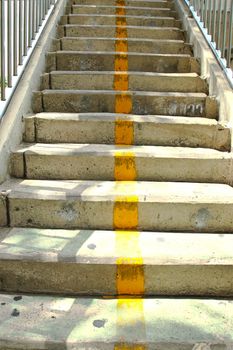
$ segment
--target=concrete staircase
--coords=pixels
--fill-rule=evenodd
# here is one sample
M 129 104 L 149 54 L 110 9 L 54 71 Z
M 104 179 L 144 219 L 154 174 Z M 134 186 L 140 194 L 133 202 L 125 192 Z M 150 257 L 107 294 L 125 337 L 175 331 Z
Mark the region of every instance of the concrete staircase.
M 200 76 L 200 66 L 192 54 L 192 47 L 186 42 L 181 22 L 177 17 L 173 0 L 71 0 L 69 4 L 70 13 L 62 17 L 58 30 L 59 38 L 54 41 L 55 50 L 48 53 L 46 72 L 41 78 L 41 91 L 35 92 L 33 101 L 34 115 L 25 118 L 24 143 L 11 154 L 11 178 L 0 186 L 0 290 L 5 293 L 0 295 L 0 349 L 8 349 L 149 350 L 186 350 L 233 349 L 233 308 L 231 300 L 221 299 L 233 296 L 233 216 L 232 159 L 229 128 L 218 122 L 218 105 L 214 97 L 208 96 L 208 86 Z

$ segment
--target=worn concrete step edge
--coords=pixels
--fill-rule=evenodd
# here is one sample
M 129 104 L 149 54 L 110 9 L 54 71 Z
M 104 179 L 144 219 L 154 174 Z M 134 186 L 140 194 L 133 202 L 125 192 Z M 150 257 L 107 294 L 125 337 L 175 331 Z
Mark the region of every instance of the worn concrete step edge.
M 100 37 L 65 37 L 61 39 L 54 39 L 53 44 L 53 51 L 58 51 L 62 50 L 67 51 L 76 51 L 81 50 L 94 51 L 114 51 L 117 43 L 121 44 L 127 43 L 129 53 L 130 52 L 141 53 L 145 53 L 180 54 L 187 54 L 192 55 L 192 46 L 186 43 L 182 40 L 176 40 L 146 39 L 148 40 L 132 38 L 125 40 L 118 39 L 112 38 Z
M 131 4 L 133 3 L 138 6 L 143 7 L 147 7 L 149 6 L 155 8 L 169 8 L 173 7 L 173 2 L 161 1 L 156 1 L 146 0 L 142 1 L 136 0 L 127 0 L 121 5 L 118 6 L 124 6 L 122 7 L 128 6 L 132 6 Z M 116 0 L 108 1 L 110 0 L 81 0 L 80 1 L 72 2 L 71 5 L 75 6 L 76 4 L 80 5 L 83 4 L 96 5 L 94 6 L 103 5 L 114 5 L 117 3 Z
M 169 26 L 181 28 L 181 21 L 173 17 L 163 16 L 165 17 L 150 15 L 152 16 L 138 14 L 132 15 L 118 15 L 116 19 L 116 14 L 98 14 L 100 13 L 92 14 L 86 14 L 83 13 L 79 14 L 72 14 L 66 15 L 61 17 L 60 22 L 61 25 L 68 24 L 72 24 L 85 23 L 89 21 L 94 24 L 105 19 L 105 23 L 111 23 L 114 21 L 124 19 L 130 25 L 135 25 L 135 23 L 142 25 L 145 23 L 149 25 Z
M 12 294 L 0 294 L 0 301 L 1 312 L 0 317 L 1 326 L 0 331 L 0 341 L 1 347 L 10 349 L 47 350 L 64 347 L 64 338 L 68 349 L 72 348 L 88 350 L 111 350 L 118 347 L 133 347 L 166 350 L 189 350 L 195 346 L 218 349 L 233 347 L 233 336 L 231 330 L 233 326 L 233 308 L 232 301 L 219 299 L 211 300 L 202 299 L 172 298 L 121 299 L 87 298 L 61 297 L 52 295 L 48 296 Z M 32 319 L 33 321 L 33 333 L 32 330 Z
M 122 122 L 132 127 L 133 143 L 140 145 L 175 146 L 212 148 L 224 151 L 230 151 L 230 129 L 226 126 L 212 119 L 199 118 L 160 116 L 121 115 Z M 29 115 L 24 118 L 25 125 L 24 142 L 31 142 L 56 143 L 84 143 L 115 144 L 115 128 L 119 119 L 119 115 L 115 114 L 99 113 L 83 114 L 69 113 L 41 113 L 34 115 Z
M 59 51 L 55 52 L 49 52 L 46 56 L 46 72 L 61 70 L 71 70 L 88 71 L 86 70 L 97 71 L 111 71 L 115 70 L 115 58 L 122 58 L 126 57 L 128 62 L 128 71 L 141 71 L 145 72 L 150 71 L 161 73 L 200 73 L 200 66 L 196 59 L 186 54 L 157 54 L 137 52 L 137 53 L 128 52 L 122 56 L 122 52 L 111 52 L 101 51 L 97 52 L 93 51 Z
M 120 16 L 122 13 L 122 7 L 110 6 L 104 6 L 98 5 L 100 6 L 90 5 L 75 5 L 75 7 L 73 7 L 73 12 L 71 12 L 71 8 L 65 13 L 70 14 L 86 14 L 93 15 L 91 14 L 110 15 L 116 15 L 116 11 Z M 126 6 L 125 9 L 124 13 L 127 15 L 138 16 L 138 15 L 143 16 L 147 16 L 148 18 L 156 16 L 157 17 L 169 17 L 174 19 L 178 21 L 179 20 L 178 16 L 176 12 L 171 10 L 169 11 L 163 11 L 167 9 L 162 9 L 147 7 L 138 7 Z
M 128 90 L 145 91 L 176 92 L 202 92 L 208 94 L 208 89 L 207 82 L 195 73 L 169 73 L 137 72 L 91 71 L 52 71 L 52 72 L 41 75 L 41 90 L 49 89 L 62 90 L 77 90 L 82 89 L 89 90 L 110 90 L 116 88 L 117 84 L 122 85 L 122 80 L 127 81 Z
M 129 91 L 101 90 L 42 90 L 44 91 L 34 92 L 32 105 L 34 113 L 45 112 L 73 112 L 77 113 L 84 112 L 105 112 L 114 113 L 117 100 L 129 102 L 130 113 L 137 114 L 155 114 L 179 116 L 179 115 L 193 117 L 204 117 L 218 119 L 218 104 L 215 98 L 202 93 L 189 93 L 161 92 Z M 127 111 L 122 109 L 117 113 L 127 113 Z M 88 105 L 86 102 L 88 98 Z
M 146 181 L 176 181 L 195 182 L 230 183 L 231 179 L 232 163 L 232 157 L 231 153 L 224 153 L 219 151 L 208 149 L 197 149 L 178 147 L 138 146 L 128 146 L 92 144 L 24 144 L 11 154 L 11 175 L 19 178 L 38 179 L 96 180 L 134 180 L 134 179 Z
M 66 36 L 71 37 L 87 36 L 99 37 L 103 36 L 106 37 L 113 37 L 116 32 L 116 28 L 121 29 L 127 29 L 127 34 L 128 38 L 135 37 L 141 38 L 156 39 L 177 39 L 184 40 L 184 31 L 179 28 L 173 27 L 160 27 L 138 26 L 131 26 L 127 25 L 127 26 L 105 25 L 85 25 L 71 24 L 67 24 L 59 28 L 59 36 L 62 37 Z
M 232 252 L 233 234 L 207 234 L 171 233 L 116 231 L 61 230 L 26 228 L 14 228 L 12 229 L 0 229 L 0 266 L 1 290 L 34 293 L 47 293 L 81 295 L 159 295 L 233 296 L 233 257 Z M 129 285 L 123 286 L 124 281 Z M 130 285 L 134 279 L 134 284 Z
M 227 185 L 215 184 L 168 182 L 113 181 L 65 181 L 12 179 L 0 185 L 1 201 L 0 214 L 3 218 L 7 216 L 9 226 L 53 228 L 107 229 L 105 230 L 120 229 L 126 230 L 169 231 L 212 232 L 233 232 L 233 219 L 232 215 L 233 205 L 233 188 Z M 1 225 L 6 224 L 2 220 Z M 8 210 L 6 215 L 6 206 Z

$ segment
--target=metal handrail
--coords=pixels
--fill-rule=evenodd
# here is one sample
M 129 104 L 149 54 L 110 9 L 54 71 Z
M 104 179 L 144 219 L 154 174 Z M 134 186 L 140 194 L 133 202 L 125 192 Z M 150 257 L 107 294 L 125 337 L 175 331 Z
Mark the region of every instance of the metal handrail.
M 184 0 L 188 6 L 193 16 L 212 50 L 225 73 L 232 88 L 233 88 L 233 70 L 232 72 L 233 64 L 233 0 Z
M 0 120 L 3 115 L 24 70 L 39 38 L 54 8 L 59 0 L 0 0 L 0 64 L 1 68 L 0 73 Z

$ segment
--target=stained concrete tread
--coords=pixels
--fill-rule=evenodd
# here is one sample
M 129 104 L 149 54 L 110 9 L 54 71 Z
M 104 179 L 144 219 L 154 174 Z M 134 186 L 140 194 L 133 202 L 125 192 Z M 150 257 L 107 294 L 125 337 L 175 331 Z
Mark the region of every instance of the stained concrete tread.
M 116 289 L 117 272 L 121 267 L 127 269 L 129 274 L 135 267 L 134 262 L 140 258 L 144 284 L 144 295 L 186 295 L 233 296 L 233 257 L 232 252 L 233 234 L 204 234 L 174 233 L 109 231 L 67 230 L 13 228 L 13 229 L 0 229 L 0 276 L 2 285 L 1 289 L 5 291 L 35 292 L 64 293 L 96 295 L 114 295 L 123 293 Z M 131 248 L 135 239 L 138 241 L 136 250 Z
M 128 25 L 139 26 L 139 25 L 146 26 L 156 26 L 163 27 L 161 26 L 170 27 L 176 27 L 181 28 L 181 22 L 173 17 L 150 16 L 140 15 L 119 15 L 117 17 L 118 21 L 126 19 Z M 116 24 L 116 16 L 113 14 L 70 14 L 66 16 L 63 16 L 61 20 L 61 24 Z
M 177 146 L 211 148 L 228 151 L 230 150 L 230 130 L 227 126 L 220 123 L 213 119 L 165 116 L 147 115 L 148 116 L 132 115 L 121 115 L 121 119 L 133 122 L 134 134 L 134 144 L 149 145 Z M 118 119 L 118 114 L 98 113 L 83 113 L 79 114 L 75 113 L 42 113 L 25 117 L 25 133 L 24 138 L 25 142 L 62 143 L 98 143 L 115 144 L 115 124 Z M 95 133 L 96 129 L 98 129 L 98 133 Z
M 143 146 L 121 146 L 98 144 L 44 144 L 38 143 L 21 145 L 19 149 L 11 154 L 11 175 L 17 177 L 24 177 L 30 179 L 45 179 L 102 180 L 123 180 L 132 180 L 132 173 L 138 180 L 155 181 L 175 181 L 206 182 L 229 183 L 232 169 L 232 154 L 210 149 L 175 147 Z M 120 167 L 116 175 L 117 167 Z
M 96 37 L 106 36 L 107 37 L 113 37 L 116 32 L 116 28 L 120 29 L 125 27 L 127 30 L 127 34 L 128 38 L 138 38 L 159 39 L 175 39 L 180 40 L 184 39 L 184 32 L 182 29 L 175 27 L 161 27 L 139 26 L 134 26 L 130 25 L 124 26 L 125 25 L 120 26 L 112 25 L 101 25 L 93 24 L 95 25 L 73 24 L 67 24 L 63 26 L 64 32 L 64 36 L 74 37 L 78 36 L 89 37 L 91 36 Z
M 0 331 L 1 347 L 11 349 L 25 349 L 25 345 L 28 350 L 52 350 L 65 347 L 69 350 L 74 348 L 88 350 L 113 350 L 118 344 L 123 342 L 128 347 L 142 346 L 150 350 L 189 350 L 195 348 L 209 349 L 213 346 L 216 350 L 233 347 L 233 337 L 232 333 L 233 323 L 233 306 L 231 300 L 172 299 L 161 298 L 135 299 L 115 299 L 75 298 L 48 296 L 33 296 L 14 294 L 0 294 L 1 309 L 0 318 L 1 326 Z M 141 303 L 143 312 L 143 317 L 138 311 L 137 305 Z M 12 317 L 15 313 L 19 317 Z M 124 320 L 123 324 L 119 320 Z
M 33 110 L 35 113 L 44 112 L 74 112 L 78 113 L 87 112 L 104 112 L 115 113 L 115 100 L 117 95 L 124 96 L 131 96 L 132 104 L 132 114 L 155 114 L 179 116 L 200 117 L 218 119 L 218 103 L 214 97 L 208 96 L 204 93 L 161 92 L 149 91 L 127 91 L 105 90 L 47 90 L 35 92 L 33 96 Z M 88 99 L 88 105 L 86 102 Z
M 46 72 L 57 70 L 67 71 L 69 70 L 73 71 L 74 70 L 85 71 L 89 70 L 94 71 L 98 70 L 101 71 L 110 71 L 114 70 L 115 61 L 115 57 L 120 54 L 120 52 L 110 51 L 57 51 L 48 53 L 46 57 Z M 182 73 L 199 72 L 199 65 L 194 58 L 187 54 L 157 54 L 137 52 L 127 52 L 128 62 L 128 71 L 135 71 L 169 73 Z
M 183 40 L 179 40 L 141 39 L 132 38 L 123 41 L 127 43 L 129 52 L 142 53 L 152 53 L 157 54 L 161 53 L 166 54 L 192 54 L 192 49 L 191 45 L 187 44 Z M 113 52 L 116 44 L 116 42 L 122 41 L 122 39 L 100 37 L 63 37 L 58 44 L 56 43 L 58 50 L 71 51 L 87 50 L 88 51 L 108 51 Z
M 125 6 L 133 6 L 130 4 L 134 3 L 134 4 L 139 6 L 146 7 L 150 6 L 154 8 L 170 8 L 173 2 L 169 1 L 143 0 L 126 0 L 125 2 Z M 79 4 L 100 5 L 115 5 L 116 1 L 114 0 L 77 0 L 79 1 L 74 1 L 73 0 L 72 5 Z
M 67 90 L 71 89 L 109 90 L 113 89 L 118 77 L 120 79 L 125 76 L 128 80 L 128 90 L 168 92 L 181 92 L 185 93 L 192 92 L 199 92 L 208 93 L 207 82 L 195 73 L 165 73 L 143 72 L 128 72 L 100 71 L 51 71 L 49 79 L 49 84 L 44 88 Z M 48 80 L 47 74 L 44 79 Z
M 123 229 L 117 218 L 125 215 L 121 208 L 121 203 L 129 203 L 129 206 L 133 206 L 137 212 L 138 221 L 133 225 L 131 221 L 123 222 L 124 229 L 133 229 L 153 231 L 164 231 L 217 232 L 231 232 L 233 225 L 232 211 L 233 207 L 233 188 L 227 185 L 217 184 L 169 182 L 112 181 L 65 181 L 13 179 L 4 183 L 0 187 L 0 192 L 8 193 L 7 200 L 9 208 L 8 214 L 10 226 L 31 227 L 72 228 L 99 229 Z M 113 209 L 117 206 L 118 210 L 116 216 Z
M 170 17 L 176 17 L 176 12 L 168 8 L 155 8 L 151 7 L 133 6 L 125 6 L 125 9 L 126 15 L 141 15 L 151 17 L 149 16 Z M 100 14 L 116 14 L 117 9 L 119 11 L 123 8 L 119 6 L 88 4 L 90 5 L 80 4 L 82 5 L 73 5 L 72 8 L 72 14 L 91 14 L 95 13 Z

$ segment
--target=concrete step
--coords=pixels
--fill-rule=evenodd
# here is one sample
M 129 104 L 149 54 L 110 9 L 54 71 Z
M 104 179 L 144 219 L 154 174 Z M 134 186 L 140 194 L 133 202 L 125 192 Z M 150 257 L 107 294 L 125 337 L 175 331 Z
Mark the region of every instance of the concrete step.
M 191 45 L 185 43 L 181 40 L 168 40 L 132 39 L 124 40 L 112 38 L 81 38 L 65 37 L 60 39 L 60 43 L 59 50 L 72 51 L 107 51 L 114 52 L 115 48 L 120 48 L 124 49 L 126 44 L 129 52 L 145 53 L 164 54 L 185 54 L 192 55 L 192 49 Z
M 155 8 L 151 7 L 133 6 L 125 6 L 123 9 L 121 6 L 99 5 L 98 6 L 94 4 L 92 5 L 86 5 L 80 4 L 82 5 L 74 5 L 72 8 L 72 14 L 99 14 L 103 15 L 107 14 L 112 15 L 123 15 L 142 16 L 146 16 L 151 17 L 149 16 L 166 17 L 171 17 L 176 18 L 177 15 L 176 12 L 168 8 Z
M 187 73 L 194 72 L 199 73 L 199 65 L 195 59 L 189 55 L 181 54 L 172 54 L 132 53 L 130 52 L 126 54 L 118 52 L 111 52 L 101 51 L 97 52 L 93 51 L 59 51 L 53 52 L 47 54 L 46 70 L 47 72 L 59 70 L 66 71 L 89 71 L 87 70 L 96 71 L 115 71 L 115 60 L 127 60 L 128 71 L 168 73 Z
M 0 229 L 0 276 L 2 283 L 1 290 L 5 292 L 14 291 L 26 293 L 46 293 L 93 296 L 100 295 L 128 295 L 209 296 L 228 297 L 233 295 L 233 259 L 232 254 L 233 234 L 213 234 L 171 233 L 120 231 L 66 230 L 26 228 L 14 228 L 12 229 Z M 132 283 L 131 288 L 123 283 Z
M 43 112 L 72 112 L 76 113 L 95 112 L 101 112 L 114 113 L 117 107 L 117 113 L 129 113 L 147 115 L 154 114 L 180 116 L 199 117 L 204 117 L 218 119 L 218 108 L 217 101 L 203 93 L 148 92 L 142 91 L 85 90 L 44 90 L 41 92 L 35 92 L 33 100 L 33 109 L 35 113 Z M 126 112 L 127 108 L 131 112 Z
M 137 145 L 149 145 L 172 146 L 193 147 L 212 148 L 225 151 L 230 151 L 230 129 L 223 125 L 212 119 L 163 116 L 149 116 L 121 115 L 120 119 L 123 124 L 132 127 L 133 143 Z M 24 138 L 25 142 L 60 143 L 84 143 L 115 144 L 115 129 L 119 122 L 119 115 L 102 113 L 83 114 L 41 113 L 34 116 L 29 116 L 25 118 L 25 133 Z
M 82 24 L 93 25 L 97 24 L 108 25 L 115 25 L 116 21 L 119 23 L 126 21 L 127 25 L 132 26 L 150 26 L 157 27 L 155 26 L 162 27 L 176 27 L 181 28 L 181 22 L 172 17 L 168 17 L 144 16 L 140 15 L 136 16 L 128 15 L 127 16 L 123 15 L 116 16 L 115 14 L 109 15 L 95 14 L 89 15 L 91 14 L 70 14 L 62 17 L 62 24 Z
M 38 179 L 58 179 L 81 180 L 118 180 L 167 181 L 202 182 L 223 183 L 229 184 L 231 180 L 232 154 L 209 149 L 176 147 L 142 146 L 128 146 L 92 144 L 38 144 L 23 144 L 15 151 L 11 155 L 11 175 L 19 178 Z
M 82 4 L 87 5 L 96 5 L 94 6 L 103 5 L 101 6 L 106 5 L 116 6 L 116 4 L 123 7 L 128 6 L 144 7 L 159 8 L 169 8 L 169 9 L 173 7 L 173 5 L 172 1 L 166 1 L 146 0 L 124 0 L 126 1 L 114 0 L 75 0 L 77 1 L 72 1 L 73 6 Z
M 127 28 L 127 37 L 130 38 L 154 39 L 175 40 L 184 40 L 184 33 L 182 29 L 171 27 L 165 27 L 133 26 L 127 26 L 121 25 L 123 26 L 118 26 L 118 30 Z M 111 38 L 116 35 L 116 25 L 86 25 L 68 24 L 63 26 L 59 30 L 60 36 L 77 37 L 102 37 Z
M 42 89 L 71 90 L 78 90 L 82 89 L 89 90 L 109 90 L 113 89 L 123 81 L 127 81 L 127 86 L 129 91 L 149 91 L 172 92 L 201 92 L 208 93 L 208 89 L 206 81 L 202 79 L 195 73 L 158 73 L 146 72 L 148 73 L 140 72 L 124 72 L 82 71 L 52 71 L 49 77 L 45 74 L 42 78 L 46 80 L 44 84 L 42 84 Z M 49 84 L 45 83 L 49 80 Z
M 0 187 L 0 212 L 2 217 L 7 216 L 9 226 L 18 227 L 63 228 L 67 229 L 78 228 L 83 229 L 128 230 L 209 232 L 233 232 L 233 219 L 232 215 L 233 205 L 233 188 L 223 184 L 214 184 L 167 182 L 111 181 L 65 181 L 13 179 L 3 183 Z M 6 205 L 8 209 L 6 214 Z
M 11 294 L 0 294 L 1 307 L 0 320 L 1 324 L 0 335 L 3 344 L 7 344 L 8 349 L 49 350 L 64 347 L 64 338 L 68 349 L 72 348 L 86 350 L 138 349 L 180 350 L 201 349 L 224 349 L 231 348 L 233 344 L 232 328 L 233 324 L 233 306 L 231 300 L 184 299 L 160 298 L 132 299 L 128 298 L 118 299 L 94 298 L 83 298 L 47 296 Z

